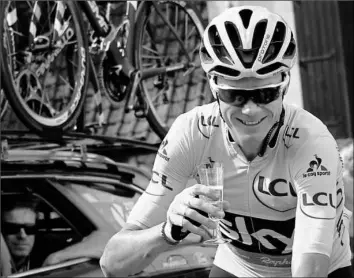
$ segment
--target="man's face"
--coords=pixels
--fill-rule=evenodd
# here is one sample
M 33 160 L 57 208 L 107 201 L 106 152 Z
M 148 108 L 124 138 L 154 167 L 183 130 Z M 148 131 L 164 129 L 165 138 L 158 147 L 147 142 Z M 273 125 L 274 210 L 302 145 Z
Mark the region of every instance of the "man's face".
M 251 99 L 241 107 L 234 106 L 220 101 L 220 109 L 225 121 L 230 128 L 233 135 L 245 137 L 244 136 L 263 138 L 268 132 L 275 122 L 279 120 L 282 108 L 282 96 L 280 95 L 277 99 L 267 104 L 263 105 L 262 104 L 258 105 L 251 100 Z M 282 81 L 282 76 L 279 74 L 273 77 L 265 79 L 245 78 L 237 81 L 218 78 L 218 84 L 231 86 L 239 88 L 248 89 L 266 86 L 269 85 L 276 84 Z
M 12 210 L 4 213 L 2 221 L 2 227 L 4 238 L 11 254 L 15 258 L 21 258 L 29 256 L 34 244 L 35 239 L 35 235 L 26 233 L 26 227 L 29 227 L 29 231 L 27 230 L 28 233 L 32 233 L 34 227 L 36 223 L 36 213 L 32 209 L 28 208 L 16 208 Z

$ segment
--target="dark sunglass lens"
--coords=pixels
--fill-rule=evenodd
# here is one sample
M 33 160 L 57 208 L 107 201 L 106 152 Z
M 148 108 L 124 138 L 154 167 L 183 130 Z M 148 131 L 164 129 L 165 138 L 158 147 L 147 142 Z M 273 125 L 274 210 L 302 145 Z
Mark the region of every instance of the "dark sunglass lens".
M 232 90 L 225 89 L 221 89 L 217 91 L 219 92 L 218 93 L 221 100 L 226 103 L 232 103 L 234 100 L 234 94 L 232 94 Z
M 8 223 L 3 223 L 2 225 L 2 229 L 1 229 L 3 234 L 8 235 L 10 235 L 19 233 L 20 229 L 21 228 L 17 225 L 12 224 Z
M 32 235 L 36 233 L 36 229 L 37 230 L 35 225 L 25 225 L 10 223 L 3 223 L 2 226 L 2 233 L 6 235 L 12 235 L 17 234 L 21 231 L 22 227 L 27 235 Z
M 24 227 L 25 233 L 28 235 L 32 235 L 36 233 L 37 231 L 36 227 L 34 226 L 26 226 L 28 227 Z
M 233 105 L 240 106 L 244 105 L 247 101 L 248 98 L 243 94 L 238 94 L 240 95 L 235 95 L 235 99 L 233 103 Z
M 219 91 L 219 96 L 222 101 L 226 103 L 238 106 L 238 105 L 242 105 L 246 101 L 246 97 L 244 91 L 240 90 L 224 89 L 223 89 Z
M 275 87 L 277 88 L 267 88 L 261 89 L 257 92 L 259 93 L 255 95 L 255 101 L 258 103 L 263 104 L 267 104 L 275 100 L 279 97 L 280 92 L 279 87 Z

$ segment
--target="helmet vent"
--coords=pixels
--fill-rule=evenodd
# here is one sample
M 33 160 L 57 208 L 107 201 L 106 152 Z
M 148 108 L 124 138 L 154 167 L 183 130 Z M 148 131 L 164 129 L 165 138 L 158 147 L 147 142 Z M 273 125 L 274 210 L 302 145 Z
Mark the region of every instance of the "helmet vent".
M 219 60 L 226 64 L 233 65 L 233 62 L 231 57 L 223 44 L 215 25 L 214 25 L 210 27 L 208 32 L 210 43 L 215 53 Z
M 231 22 L 225 22 L 225 28 L 227 32 L 229 38 L 235 50 L 236 49 L 242 48 L 242 44 L 239 33 L 235 25 Z
M 285 52 L 283 58 L 292 59 L 294 57 L 295 53 L 296 46 L 295 41 L 293 35 L 293 33 L 291 33 L 291 39 L 286 51 Z
M 240 72 L 236 70 L 221 66 L 217 66 L 213 68 L 213 69 L 210 73 L 210 74 L 214 74 L 213 73 L 225 75 L 225 76 L 236 77 L 240 75 Z
M 261 20 L 256 24 L 253 37 L 252 44 L 252 48 L 260 48 L 264 37 L 267 26 L 267 20 Z
M 239 12 L 239 13 L 242 20 L 243 24 L 246 30 L 248 28 L 253 11 L 248 9 L 244 9 Z
M 276 58 L 279 53 L 279 52 L 282 47 L 284 41 L 286 29 L 285 25 L 281 22 L 277 22 L 271 41 L 262 61 L 263 63 L 267 63 L 270 62 Z
M 256 59 L 258 51 L 258 49 L 254 50 L 255 49 L 244 49 L 242 50 L 236 49 L 236 52 L 240 60 L 245 68 L 251 68 L 253 64 Z
M 278 62 L 272 64 L 262 68 L 257 71 L 258 74 L 262 75 L 267 74 L 271 72 L 273 72 L 282 67 L 288 67 L 285 64 Z
M 217 26 L 213 25 L 209 28 L 208 32 L 210 43 L 212 46 L 217 45 L 222 45 L 222 42 L 216 27 Z

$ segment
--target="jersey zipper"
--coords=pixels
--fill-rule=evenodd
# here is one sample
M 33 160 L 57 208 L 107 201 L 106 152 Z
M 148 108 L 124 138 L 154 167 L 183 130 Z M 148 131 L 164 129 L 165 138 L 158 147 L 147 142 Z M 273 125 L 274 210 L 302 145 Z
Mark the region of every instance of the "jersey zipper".
M 247 159 L 248 169 L 247 168 L 248 185 L 248 210 L 250 215 L 250 219 L 252 228 L 252 230 L 250 234 L 256 234 L 256 233 L 253 221 L 252 209 L 250 199 L 251 201 L 251 196 L 252 192 L 253 182 L 251 179 L 251 167 L 252 161 L 248 161 Z M 259 253 L 263 253 L 261 247 L 259 239 L 256 237 Z M 258 155 L 257 157 L 254 159 L 257 159 Z M 251 235 L 251 239 L 252 241 L 252 237 Z

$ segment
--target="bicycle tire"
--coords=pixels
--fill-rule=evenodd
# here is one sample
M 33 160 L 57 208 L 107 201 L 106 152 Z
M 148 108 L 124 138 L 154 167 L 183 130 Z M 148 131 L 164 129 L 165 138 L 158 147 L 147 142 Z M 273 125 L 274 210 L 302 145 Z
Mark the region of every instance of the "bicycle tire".
M 180 114 L 186 112 L 196 106 L 207 103 L 212 102 L 212 96 L 209 90 L 198 93 L 195 99 L 186 97 L 183 100 L 194 100 L 192 104 L 181 101 L 176 107 L 177 113 L 170 118 L 163 115 L 165 111 L 174 109 L 165 108 L 161 109 L 154 104 L 151 87 L 151 79 L 149 80 L 142 80 L 140 87 L 141 94 L 148 106 L 146 118 L 153 131 L 158 135 L 161 140 L 165 137 L 174 119 Z M 182 34 L 184 38 L 189 36 L 196 42 L 186 41 L 192 44 L 192 49 L 186 49 L 193 55 L 192 60 L 197 62 L 198 69 L 198 73 L 205 80 L 204 73 L 200 65 L 199 54 L 199 47 L 204 30 L 206 25 L 197 9 L 192 4 L 187 1 L 159 1 L 158 4 L 165 12 L 169 7 L 176 12 L 178 10 L 178 15 L 182 14 L 182 18 L 188 22 L 184 27 L 191 25 L 195 30 L 195 35 L 189 34 Z M 156 20 L 157 17 L 153 11 L 151 1 L 145 1 L 138 7 L 135 38 L 135 56 L 134 54 L 135 67 L 140 70 L 144 70 L 144 36 L 148 24 L 153 24 L 150 20 Z M 189 74 L 189 77 L 180 83 L 184 85 L 195 82 L 193 74 Z M 171 32 L 164 32 L 165 37 L 159 36 L 158 41 L 171 40 Z M 172 105 L 176 92 L 173 92 L 170 97 L 172 100 Z M 178 78 L 183 78 L 183 72 L 179 72 Z M 175 76 L 173 83 L 176 84 L 178 80 Z M 156 26 L 155 32 L 162 26 Z M 164 74 L 164 78 L 168 79 L 167 74 Z M 177 20 L 171 23 L 176 25 Z M 169 66 L 174 67 L 172 62 Z M 150 81 L 150 89 L 148 87 Z
M 0 120 L 2 120 L 3 119 L 5 115 L 7 110 L 8 102 L 5 96 L 3 89 L 1 87 L 0 96 Z
M 33 70 L 24 61 L 19 67 L 24 65 L 28 67 L 23 75 L 28 74 L 28 76 L 24 76 L 25 82 L 36 82 L 36 93 L 41 89 L 42 100 L 44 99 L 43 95 L 47 93 L 47 99 L 51 101 L 57 101 L 49 98 L 62 94 L 63 87 L 67 86 L 69 93 L 63 97 L 68 98 L 67 105 L 63 111 L 60 111 L 51 118 L 41 114 L 43 108 L 32 108 L 24 99 L 28 94 L 28 88 L 23 97 L 19 88 L 22 84 L 21 74 L 14 73 L 10 67 L 10 63 L 2 62 L 3 86 L 6 97 L 10 105 L 17 116 L 27 128 L 43 136 L 60 136 L 67 130 L 73 127 L 78 117 L 82 111 L 86 95 L 88 80 L 89 69 L 88 56 L 88 43 L 84 31 L 82 16 L 75 2 L 66 0 L 61 2 L 65 7 L 63 14 L 63 19 L 69 12 L 71 17 L 67 21 L 63 32 L 57 37 L 62 41 L 63 36 L 66 36 L 68 31 L 73 32 L 73 34 L 69 39 L 65 37 L 64 45 L 60 51 L 65 49 L 64 61 L 69 69 L 67 79 L 61 87 L 57 87 L 58 79 L 63 80 L 60 71 L 54 84 L 54 89 L 50 92 L 52 95 L 46 92 L 48 86 L 38 86 L 39 80 L 37 67 Z M 18 54 L 8 53 L 5 36 L 9 36 L 10 33 L 6 19 L 7 10 L 14 1 L 5 1 L 1 3 L 0 37 L 1 41 L 0 47 L 2 61 L 8 61 L 9 57 L 13 57 Z M 54 27 L 49 15 L 45 20 L 49 23 L 46 28 L 49 28 L 50 37 L 54 37 Z M 50 64 L 45 69 L 45 72 L 54 61 L 58 64 L 56 60 L 59 56 L 60 52 L 50 61 L 44 60 Z M 53 1 L 46 1 L 47 8 L 52 4 L 57 6 L 59 2 Z M 67 53 L 77 55 L 69 62 Z M 72 76 L 72 70 L 77 65 L 76 75 Z M 55 51 L 63 45 L 61 44 L 55 44 Z M 30 3 L 34 5 L 38 2 L 42 2 L 42 6 L 43 0 Z M 33 109 L 39 109 L 38 115 Z M 45 107 L 51 114 L 50 107 Z M 17 41 L 11 37 L 14 44 Z M 76 42 L 76 47 L 71 43 Z M 51 52 L 48 56 L 42 55 L 45 57 L 50 57 Z M 18 77 L 19 82 L 15 82 Z M 58 104 L 59 107 L 64 104 Z M 61 59 L 59 62 L 64 63 Z

